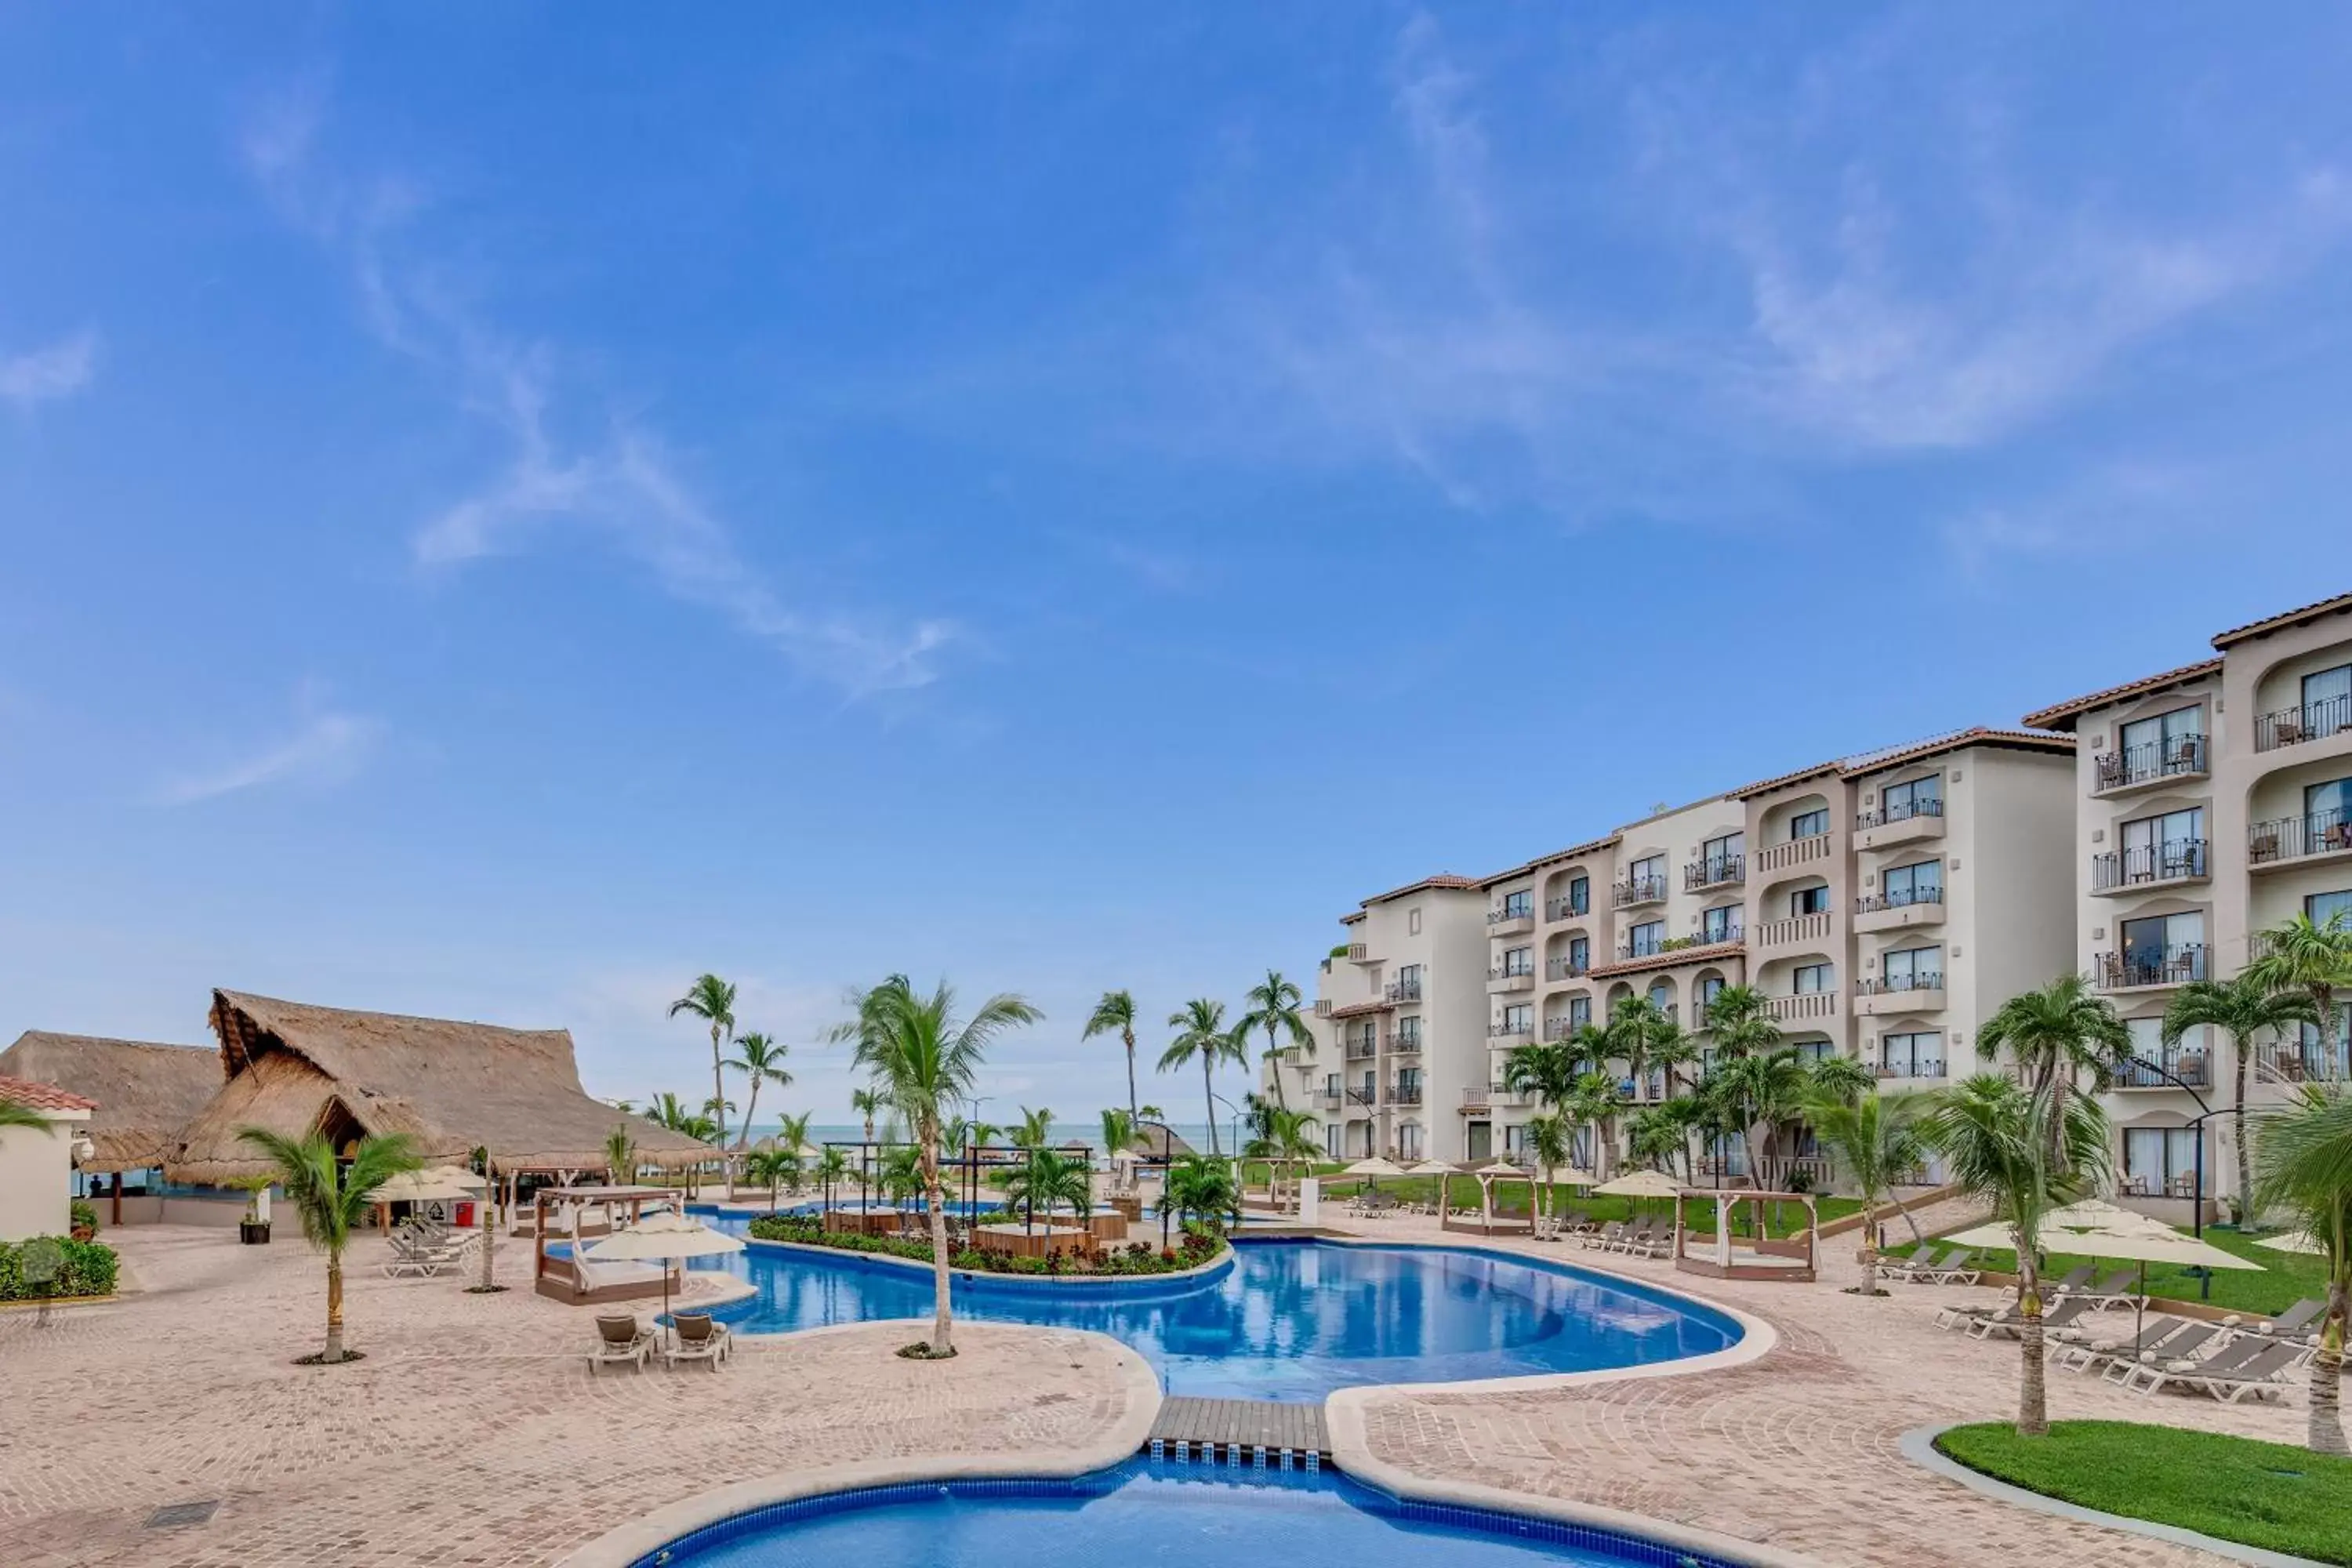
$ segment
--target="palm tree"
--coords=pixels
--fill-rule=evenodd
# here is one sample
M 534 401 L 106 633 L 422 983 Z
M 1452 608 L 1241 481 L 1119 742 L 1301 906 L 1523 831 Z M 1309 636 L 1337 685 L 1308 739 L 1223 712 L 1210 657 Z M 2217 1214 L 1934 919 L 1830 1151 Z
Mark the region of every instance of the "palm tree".
M 1627 1146 L 1632 1156 L 1670 1174 L 1674 1173 L 1675 1157 L 1679 1153 L 1687 1163 L 1690 1124 L 1677 1109 L 1695 1103 L 1689 1096 L 1642 1109 L 1626 1121 Z
M 2230 1038 L 2234 1067 L 2233 1127 L 2237 1163 L 2237 1194 L 2250 1215 L 2254 1187 L 2246 1110 L 2250 1050 L 2257 1037 L 2267 1031 L 2283 1034 L 2289 1026 L 2316 1021 L 2317 1010 L 2308 995 L 2294 989 L 2276 988 L 2251 969 L 2228 982 L 2195 981 L 2175 994 L 2163 1017 L 2160 1038 L 2168 1051 L 2175 1050 L 2189 1030 L 2202 1026 L 2215 1028 Z
M 2340 1012 L 2335 1001 L 2339 991 L 2352 990 L 2352 912 L 2337 909 L 2324 921 L 2315 921 L 2306 911 L 2262 933 L 2263 954 L 2250 963 L 2243 973 L 2268 990 L 2302 990 L 2318 1014 L 2317 1024 L 2325 1077 L 2338 1076 Z
M 1759 1185 L 1780 1179 L 1769 1168 L 1778 1126 L 1798 1113 L 1810 1083 L 1801 1053 L 1794 1047 L 1784 1047 L 1718 1061 L 1708 1079 L 1708 1089 L 1721 1109 L 1727 1123 L 1739 1131 L 1751 1180 Z
M 1557 1104 L 1557 1112 L 1571 1129 L 1591 1126 L 1595 1131 L 1593 1173 L 1606 1178 L 1616 1153 L 1615 1120 L 1624 1105 L 1618 1080 L 1603 1071 L 1594 1070 L 1582 1073 L 1572 1084 L 1565 1099 Z
M 1643 995 L 1627 999 L 1613 1010 L 1602 1033 L 1612 1058 L 1626 1060 L 1629 1075 L 1639 1085 L 1651 1070 L 1662 1067 L 1667 1068 L 1669 1094 L 1674 1087 L 1670 1062 L 1692 1059 L 1695 1055 L 1684 1042 L 1678 1024 L 1661 1005 Z
M 1311 1134 L 1316 1120 L 1310 1112 L 1265 1106 L 1255 1134 L 1240 1152 L 1246 1158 L 1269 1162 L 1269 1196 L 1279 1202 L 1286 1194 L 1277 1174 L 1281 1167 L 1295 1162 L 1311 1163 L 1319 1151 Z
M 1107 1160 L 1115 1155 L 1133 1152 L 1138 1131 L 1136 1121 L 1130 1112 L 1114 1108 L 1107 1108 L 1100 1112 L 1100 1130 Z
M 732 1035 L 735 1024 L 734 1010 L 738 987 L 709 973 L 695 979 L 686 994 L 670 1004 L 667 1016 L 674 1017 L 683 1012 L 709 1022 L 713 1061 L 714 1098 L 718 1100 L 716 1142 L 723 1142 L 725 1131 L 722 1041 Z
M 1536 1161 L 1540 1170 L 1545 1193 L 1544 1215 L 1548 1223 L 1554 1215 L 1556 1194 L 1552 1179 L 1554 1171 L 1569 1161 L 1570 1147 L 1570 1134 L 1566 1121 L 1559 1114 L 1548 1113 L 1530 1118 L 1522 1130 L 1523 1147 Z
M 1116 1032 L 1124 1044 L 1129 1088 L 1129 1116 L 1139 1120 L 1140 1114 L 1137 1103 L 1135 1068 L 1136 1040 L 1134 1032 L 1137 1015 L 1136 1004 L 1130 993 L 1121 989 L 1105 992 L 1088 1019 L 1082 1033 L 1082 1038 L 1090 1039 L 1099 1035 Z
M 2085 1097 L 2036 1096 L 2004 1076 L 1986 1072 L 1933 1095 L 1932 1108 L 1919 1130 L 1927 1144 L 1943 1154 L 1950 1181 L 1969 1196 L 1990 1202 L 1993 1219 L 2009 1223 L 2016 1241 L 2021 1373 L 2018 1431 L 2021 1436 L 2042 1436 L 2048 1431 L 2039 1266 L 2044 1216 L 2103 1173 L 2106 1158 L 2106 1120 L 2095 1100 Z
M 855 1023 L 848 1026 L 856 1041 L 855 1062 L 871 1074 L 883 1100 L 911 1120 L 932 1239 L 935 1307 L 929 1353 L 938 1358 L 952 1354 L 948 1239 L 939 1152 L 941 1121 L 970 1100 L 980 1067 L 995 1037 L 1008 1028 L 1035 1023 L 1043 1014 L 1017 994 L 990 996 L 967 1020 L 957 1016 L 953 991 L 942 981 L 929 996 L 918 994 L 903 976 L 894 975 L 859 998 Z
M 649 1100 L 646 1117 L 668 1131 L 680 1131 L 691 1114 L 675 1093 L 665 1091 L 656 1095 Z
M 1055 1207 L 1065 1205 L 1083 1219 L 1091 1210 L 1091 1182 L 1085 1162 L 1048 1149 L 1032 1149 L 1024 1164 L 1008 1173 L 1005 1188 L 1007 1202 L 1020 1205 L 1025 1223 L 1032 1223 L 1042 1208 L 1050 1226 Z
M 1224 1004 L 1208 999 L 1194 999 L 1169 1017 L 1168 1025 L 1180 1032 L 1160 1056 L 1157 1068 L 1163 1073 L 1199 1061 L 1203 1074 L 1205 1104 L 1212 1157 L 1220 1155 L 1213 1089 L 1213 1067 L 1221 1058 L 1238 1064 L 1245 1060 L 1245 1048 L 1224 1023 Z
M 2298 1105 L 2263 1117 L 2260 1128 L 2256 1194 L 2263 1207 L 2294 1214 L 2321 1247 L 2329 1279 L 2317 1351 L 2310 1363 L 2306 1445 L 2315 1452 L 2342 1455 L 2348 1451 L 2341 1417 L 2340 1392 L 2348 1310 L 2352 1310 L 2352 1095 L 2339 1089 L 2305 1085 Z
M 1706 1014 L 1706 1030 L 1719 1058 L 1729 1059 L 1775 1050 L 1782 1044 L 1782 1032 L 1769 1014 L 1769 999 L 1762 991 L 1748 985 L 1724 986 L 1708 1003 Z
M 54 1136 L 56 1124 L 39 1111 L 28 1105 L 9 1099 L 0 1099 L 0 1129 L 17 1128 L 37 1129 L 47 1135 Z
M 1276 971 L 1267 971 L 1265 980 L 1244 994 L 1244 1012 L 1234 1028 L 1236 1037 L 1244 1037 L 1263 1027 L 1270 1043 L 1262 1059 L 1271 1064 L 1278 1107 L 1288 1110 L 1282 1080 L 1282 1068 L 1301 1056 L 1311 1061 L 1316 1050 L 1315 1036 L 1299 1011 L 1305 1001 L 1301 989 Z
M 1239 1203 L 1229 1166 L 1214 1156 L 1204 1157 L 1196 1153 L 1182 1156 L 1168 1173 L 1163 1200 L 1188 1224 L 1194 1219 L 1236 1213 Z
M 755 1114 L 757 1096 L 763 1082 L 774 1081 L 781 1089 L 793 1083 L 793 1076 L 783 1066 L 790 1046 L 758 1031 L 742 1034 L 735 1038 L 736 1054 L 726 1065 L 746 1075 L 751 1086 L 737 1146 L 739 1152 L 747 1148 Z
M 874 1141 L 877 1117 L 886 1107 L 885 1096 L 879 1091 L 869 1088 L 852 1090 L 849 1098 L 852 1110 L 863 1118 L 863 1139 L 869 1144 Z
M 899 1144 L 886 1151 L 877 1175 L 877 1186 L 890 1202 L 903 1206 L 924 1190 L 920 1151 L 909 1144 Z
M 1569 1100 L 1588 1059 L 1578 1044 L 1572 1040 L 1532 1042 L 1514 1047 L 1506 1054 L 1502 1069 L 1502 1086 L 1507 1092 L 1531 1096 L 1543 1105 L 1556 1111 Z
M 789 1149 L 782 1147 L 766 1147 L 750 1152 L 744 1163 L 744 1173 L 748 1180 L 768 1188 L 771 1199 L 770 1212 L 773 1214 L 779 1206 L 779 1191 L 786 1177 L 797 1173 L 798 1159 Z
M 853 1167 L 845 1151 L 837 1145 L 828 1144 L 820 1156 L 813 1175 L 822 1185 L 828 1186 L 845 1183 Z
M 2068 1125 L 2066 1100 L 2079 1089 L 2081 1075 L 2088 1073 L 2095 1089 L 2105 1089 L 2115 1067 L 2129 1058 L 2129 1033 L 2108 1002 L 2094 994 L 2084 977 L 2071 973 L 2009 999 L 1979 1028 L 1977 1050 L 1980 1060 L 1992 1061 L 2004 1047 L 2012 1054 L 2023 1086 L 2037 1101 L 2047 1101 L 2050 1112 L 2039 1123 L 2053 1142 L 2044 1155 L 2053 1172 L 2063 1173 L 2065 1152 L 2060 1140 Z
M 372 1207 L 371 1194 L 394 1177 L 421 1167 L 406 1135 L 363 1136 L 353 1145 L 348 1163 L 339 1159 L 331 1139 L 317 1131 L 296 1140 L 258 1126 L 240 1127 L 238 1139 L 254 1148 L 271 1167 L 271 1178 L 296 1211 L 306 1240 L 328 1253 L 326 1342 L 314 1364 L 337 1364 L 350 1358 L 344 1347 L 342 1255 Z
M 789 1158 L 790 1164 L 786 1173 L 796 1190 L 804 1151 L 808 1146 L 808 1133 L 814 1112 L 804 1111 L 799 1114 L 781 1113 L 779 1119 L 779 1130 L 774 1141 L 775 1148 Z
M 1055 1114 L 1049 1107 L 1034 1110 L 1023 1106 L 1021 1124 L 1011 1135 L 1015 1147 L 1032 1151 L 1045 1148 L 1051 1142 Z
M 1867 1298 L 1879 1295 L 1876 1215 L 1879 1205 L 1889 1196 L 1897 1178 L 1920 1163 L 1924 1149 L 1919 1129 L 1930 1108 L 1924 1095 L 1906 1093 L 1885 1096 L 1872 1092 L 1851 1100 L 1817 1079 L 1802 1108 L 1818 1138 L 1835 1152 L 1863 1204 L 1861 1262 L 1864 1272 L 1860 1293 Z

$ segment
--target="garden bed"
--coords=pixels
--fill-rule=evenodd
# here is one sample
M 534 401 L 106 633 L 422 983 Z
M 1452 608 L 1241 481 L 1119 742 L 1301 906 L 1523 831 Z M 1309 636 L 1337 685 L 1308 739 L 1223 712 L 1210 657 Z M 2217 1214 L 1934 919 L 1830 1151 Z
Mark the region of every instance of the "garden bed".
M 1147 1242 L 1108 1246 L 1097 1260 L 1081 1263 L 1065 1258 L 1026 1258 L 967 1247 L 950 1254 L 950 1267 L 957 1272 L 1077 1279 L 1151 1277 L 1189 1272 L 1213 1261 L 1227 1247 L 1223 1236 L 1206 1227 L 1189 1227 L 1180 1247 L 1165 1250 Z M 767 1215 L 750 1221 L 750 1234 L 754 1239 L 896 1258 L 929 1265 L 934 1259 L 928 1241 L 824 1231 L 814 1218 Z M 1003 1220 L 1007 1215 L 981 1216 Z
M 0 1243 L 0 1301 L 61 1300 L 110 1296 L 115 1291 L 119 1264 L 114 1250 L 101 1244 L 62 1237 L 34 1237 L 21 1243 Z M 56 1247 L 59 1256 L 54 1274 L 41 1283 L 29 1283 L 24 1279 L 21 1264 L 26 1248 L 43 1243 Z

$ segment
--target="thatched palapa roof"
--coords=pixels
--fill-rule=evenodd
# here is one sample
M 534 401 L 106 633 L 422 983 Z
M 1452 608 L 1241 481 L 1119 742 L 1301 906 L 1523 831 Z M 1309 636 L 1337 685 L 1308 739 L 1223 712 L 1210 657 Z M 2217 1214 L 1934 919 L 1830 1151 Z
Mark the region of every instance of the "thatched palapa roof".
M 185 1128 L 221 1088 L 226 1078 L 219 1053 L 205 1047 L 28 1031 L 0 1055 L 0 1074 L 49 1082 L 96 1103 L 98 1109 L 83 1130 L 96 1151 L 80 1167 L 89 1173 L 118 1173 L 158 1166 L 177 1149 Z
M 427 1163 L 462 1160 L 475 1146 L 486 1147 L 498 1169 L 601 1170 L 605 1141 L 616 1127 L 626 1129 L 641 1163 L 675 1166 L 719 1157 L 718 1150 L 588 1097 L 582 1087 L 570 1033 L 351 1011 L 215 990 L 210 1017 L 229 1080 L 187 1131 L 184 1148 L 165 1166 L 173 1180 L 215 1184 L 261 1173 L 267 1168 L 237 1134 L 245 1126 L 259 1126 L 293 1137 L 321 1129 L 339 1142 L 363 1134 L 405 1133 Z

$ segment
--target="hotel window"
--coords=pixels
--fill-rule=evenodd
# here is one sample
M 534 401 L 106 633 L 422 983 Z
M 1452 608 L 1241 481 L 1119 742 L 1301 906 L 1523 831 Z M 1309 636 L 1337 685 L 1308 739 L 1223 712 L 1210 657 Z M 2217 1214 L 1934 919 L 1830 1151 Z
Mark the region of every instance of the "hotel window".
M 1798 994 L 1816 994 L 1833 990 L 1833 966 L 1825 963 L 1797 966 L 1791 973 L 1791 993 Z
M 1502 968 L 1506 976 L 1522 976 L 1534 974 L 1531 947 L 1520 947 L 1508 950 L 1504 953 Z
M 1880 820 L 1890 824 L 1919 816 L 1937 816 L 1941 814 L 1942 802 L 1940 774 L 1930 775 L 1887 787 L 1880 791 Z
M 1568 898 L 1568 912 L 1572 915 L 1589 914 L 1591 907 L 1590 878 L 1580 874 L 1570 881 Z
M 1829 812 L 1826 807 L 1811 810 L 1795 816 L 1790 819 L 1789 837 L 1793 840 L 1826 836 L 1830 830 Z
M 1344 1149 L 1343 1143 L 1344 1129 L 1341 1123 L 1327 1123 L 1324 1128 L 1326 1150 L 1327 1156 L 1333 1159 L 1343 1158 Z
M 1423 1129 L 1418 1122 L 1406 1121 L 1399 1126 L 1399 1153 L 1407 1161 L 1418 1161 L 1423 1156 Z
M 1398 973 L 1398 985 L 1408 991 L 1418 989 L 1423 978 L 1423 966 L 1417 963 L 1401 966 Z
M 1790 896 L 1790 912 L 1792 918 L 1828 912 L 1830 906 L 1830 889 L 1825 886 L 1796 889 Z
M 1744 855 L 1744 832 L 1734 832 L 1705 840 L 1701 846 L 1700 858 L 1705 879 L 1708 881 L 1721 880 L 1734 873 Z
M 1696 1005 L 1697 1012 L 1696 1021 L 1703 1022 L 1717 997 L 1726 988 L 1726 982 L 1721 976 L 1710 974 L 1700 980 L 1696 986 Z
M 1503 912 L 1507 920 L 1528 916 L 1532 913 L 1532 892 L 1528 889 L 1520 889 L 1506 894 L 1503 905 Z
M 2315 854 L 2352 847 L 2352 778 L 2341 778 L 2306 786 L 2304 792 L 2305 834 L 2304 854 Z
M 1422 1039 L 1422 1018 L 1416 1016 L 1401 1019 L 1397 1025 L 1396 1037 L 1400 1047 L 1418 1048 Z
M 1571 939 L 1568 947 L 1568 963 L 1571 973 L 1582 973 L 1590 968 L 1590 938 L 1580 936 Z
M 1570 999 L 1568 1017 L 1570 1032 L 1580 1029 L 1591 1022 L 1591 1001 L 1589 995 L 1577 995 Z
M 1422 1087 L 1421 1071 L 1416 1068 L 1402 1068 L 1397 1070 L 1397 1086 L 1401 1094 L 1406 1096 L 1417 1095 Z
M 1940 989 L 1943 984 L 1943 954 L 1939 945 L 1888 952 L 1882 959 L 1882 987 L 1888 992 Z
M 1653 855 L 1632 862 L 1628 871 L 1628 882 L 1637 889 L 1664 890 L 1665 872 L 1665 858 L 1662 855 Z
M 1533 1009 L 1531 1004 L 1521 1004 L 1507 1006 L 1503 1012 L 1503 1028 L 1507 1033 L 1528 1033 L 1531 1031 Z
M 1656 1007 L 1670 1014 L 1674 1006 L 1674 991 L 1670 983 L 1660 981 L 1653 984 L 1648 994 L 1648 1000 Z
M 2325 738 L 2352 727 L 2352 663 L 2304 676 L 2301 685 L 2304 726 L 2307 738 Z
M 1633 926 L 1629 931 L 1629 957 L 1638 958 L 1654 955 L 1660 952 L 1664 939 L 1664 921 L 1654 921 Z
M 1702 942 L 1709 944 L 1739 941 L 1742 935 L 1742 908 L 1738 904 L 1704 910 L 1701 917 L 1700 936 Z
M 2190 706 L 2122 725 L 2117 735 L 2126 782 L 2179 772 L 2198 772 L 2204 730 L 2202 707 Z
M 1422 929 L 1422 910 L 1418 907 L 1412 907 L 1407 910 L 1408 921 L 1408 934 L 1420 935 Z
M 2202 978 L 2205 971 L 2205 924 L 2202 910 L 2121 921 L 2120 984 L 2129 985 L 2180 983 Z
M 1504 1146 L 1506 1157 L 1515 1159 L 1522 1153 L 1525 1144 L 1526 1129 L 1524 1124 L 1507 1125 L 1504 1130 Z
M 2121 826 L 2122 875 L 2126 882 L 2161 880 L 2205 875 L 2206 864 L 2205 813 L 2200 806 L 2125 822 Z
M 1927 1031 L 1888 1034 L 1882 1037 L 1882 1065 L 1891 1077 L 1906 1079 L 1931 1079 L 1944 1076 L 1942 1037 L 1939 1032 Z
M 1943 888 L 1941 880 L 1942 862 L 1938 858 L 1889 868 L 1881 875 L 1885 907 L 1889 909 L 1905 907 L 1916 903 L 1940 903 Z
M 1818 1063 L 1832 1055 L 1834 1048 L 1832 1042 L 1824 1038 L 1794 1042 L 1789 1048 L 1796 1052 L 1799 1058 L 1808 1064 Z
M 2352 925 L 2352 889 L 2341 889 L 2308 895 L 2304 901 L 2305 913 L 2314 923 L 2325 926 L 2335 916 L 2341 913 L 2347 927 Z
M 2128 1128 L 2125 1130 L 2125 1175 L 2147 1193 L 2161 1193 L 2176 1183 L 2193 1180 L 2196 1172 L 2197 1130 L 2189 1128 Z

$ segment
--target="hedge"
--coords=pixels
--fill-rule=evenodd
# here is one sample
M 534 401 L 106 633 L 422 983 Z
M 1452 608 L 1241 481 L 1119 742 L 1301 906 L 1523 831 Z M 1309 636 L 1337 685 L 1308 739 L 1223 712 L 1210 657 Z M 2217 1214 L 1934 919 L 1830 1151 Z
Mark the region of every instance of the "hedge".
M 101 1244 L 79 1242 L 68 1237 L 37 1237 L 21 1244 L 0 1243 L 0 1300 L 107 1296 L 115 1290 L 119 1263 L 114 1250 Z M 27 1286 L 21 1274 L 20 1261 L 24 1248 L 37 1241 L 54 1245 L 61 1255 L 61 1263 L 52 1280 L 38 1286 Z

